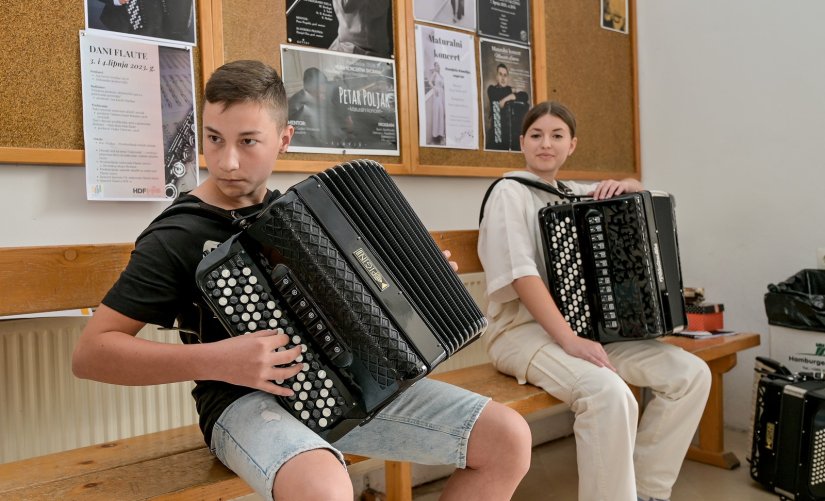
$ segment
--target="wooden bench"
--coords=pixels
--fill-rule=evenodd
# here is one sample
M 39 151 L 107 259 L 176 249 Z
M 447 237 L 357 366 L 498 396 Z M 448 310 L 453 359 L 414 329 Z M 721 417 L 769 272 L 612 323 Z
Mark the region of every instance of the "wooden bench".
M 86 499 L 226 499 L 250 493 L 250 488 L 208 452 L 197 426 L 188 426 L 0 465 L 0 498 L 67 499 L 82 497 Z M 0 315 L 7 315 L 78 308 L 97 304 L 125 266 L 132 244 L 0 248 L 0 290 L 9 291 L 0 306 Z M 732 453 L 724 451 L 722 375 L 735 366 L 737 352 L 759 345 L 759 334 L 740 333 L 736 335 L 702 340 L 668 337 L 662 339 L 694 353 L 707 362 L 713 375 L 711 395 L 700 425 L 698 443 L 689 450 L 688 458 L 731 469 L 740 463 Z M 497 372 L 489 363 L 429 376 L 487 395 L 525 415 L 562 403 L 533 385 L 518 385 L 515 379 Z M 441 248 L 450 249 L 462 272 L 482 271 L 476 253 L 477 231 L 432 232 Z M 391 501 L 409 501 L 413 498 L 410 463 L 387 461 L 385 465 L 387 499 Z M 348 463 L 355 464 L 368 458 L 347 455 Z

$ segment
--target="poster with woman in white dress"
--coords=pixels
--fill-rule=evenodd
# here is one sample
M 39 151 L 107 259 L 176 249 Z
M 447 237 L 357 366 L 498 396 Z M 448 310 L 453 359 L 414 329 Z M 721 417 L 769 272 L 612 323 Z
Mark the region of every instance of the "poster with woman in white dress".
M 475 53 L 473 35 L 421 25 L 415 25 L 419 118 L 419 146 L 467 149 L 478 149 L 478 109 Z

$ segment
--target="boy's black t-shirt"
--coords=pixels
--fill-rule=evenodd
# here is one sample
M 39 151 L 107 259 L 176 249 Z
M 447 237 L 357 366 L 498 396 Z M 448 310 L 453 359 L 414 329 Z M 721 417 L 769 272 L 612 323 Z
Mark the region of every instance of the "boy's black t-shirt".
M 232 221 L 237 217 L 247 216 L 261 210 L 263 203 L 234 211 L 228 211 L 207 205 L 191 194 L 183 194 L 169 208 L 184 203 L 196 208 L 157 218 L 138 239 L 128 264 L 118 280 L 104 298 L 102 303 L 118 312 L 138 321 L 172 328 L 177 319 L 179 327 L 200 332 L 200 339 L 181 331 L 181 338 L 184 343 L 213 342 L 230 337 L 227 332 L 204 303 L 195 281 L 195 271 L 203 257 L 240 230 Z M 218 381 L 197 381 L 193 391 L 201 429 L 209 446 L 213 426 L 225 408 L 238 398 L 255 390 Z

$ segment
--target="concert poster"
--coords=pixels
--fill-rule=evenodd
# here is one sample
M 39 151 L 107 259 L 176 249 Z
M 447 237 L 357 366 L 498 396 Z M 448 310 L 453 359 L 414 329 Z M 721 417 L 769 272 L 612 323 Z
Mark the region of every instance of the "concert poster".
M 196 46 L 196 17 L 194 0 L 85 0 L 86 30 L 99 30 L 152 41 Z
M 415 25 L 418 104 L 419 108 L 419 146 L 467 149 L 478 149 L 478 111 L 476 65 L 473 35 L 421 25 Z
M 475 32 L 477 27 L 476 22 L 476 0 L 413 0 L 413 6 L 414 16 L 415 20 L 430 23 L 442 25 L 452 28 L 467 30 Z
M 480 36 L 504 40 L 526 45 L 530 45 L 529 0 L 478 0 L 478 32 Z
M 531 60 L 529 48 L 504 42 L 480 39 L 479 44 L 483 117 L 485 150 L 500 151 L 521 151 L 519 139 L 523 118 L 533 103 Z
M 353 54 L 387 58 L 393 58 L 393 36 L 392 1 L 388 0 L 286 0 L 287 43 Z
M 372 155 L 399 155 L 395 65 L 394 60 L 285 45 L 281 45 L 282 74 L 288 98 L 288 123 L 296 129 L 288 151 L 296 152 Z
M 198 164 L 193 65 L 190 46 L 166 46 L 123 37 L 80 31 L 80 40 L 84 139 L 87 200 L 170 200 L 180 192 L 194 189 L 198 183 Z

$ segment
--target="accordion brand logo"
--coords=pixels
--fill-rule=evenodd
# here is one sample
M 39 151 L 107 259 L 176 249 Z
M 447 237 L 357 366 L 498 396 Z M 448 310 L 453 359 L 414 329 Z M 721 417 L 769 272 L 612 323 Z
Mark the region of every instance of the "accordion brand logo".
M 664 277 L 662 269 L 662 265 L 660 253 L 658 244 L 654 243 L 653 250 L 654 257 L 655 261 L 657 279 L 660 284 L 664 284 Z
M 380 271 L 375 266 L 370 258 L 366 253 L 363 248 L 359 248 L 353 252 L 353 254 L 365 270 L 382 291 L 389 287 L 389 285 L 384 278 Z

